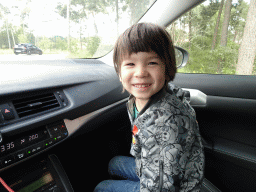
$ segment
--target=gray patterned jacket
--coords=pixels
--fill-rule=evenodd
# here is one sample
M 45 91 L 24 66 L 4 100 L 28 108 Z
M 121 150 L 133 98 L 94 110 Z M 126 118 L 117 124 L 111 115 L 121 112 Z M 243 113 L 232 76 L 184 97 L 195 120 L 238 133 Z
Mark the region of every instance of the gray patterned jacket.
M 135 157 L 136 167 L 136 173 L 140 178 L 140 192 L 156 192 L 160 191 L 164 192 L 175 191 L 179 191 L 183 192 L 190 191 L 200 191 L 204 174 L 204 155 L 202 141 L 199 130 L 194 109 L 190 105 L 184 97 L 181 89 L 177 88 L 171 84 L 167 90 L 163 89 L 156 94 L 152 96 L 150 100 L 140 112 L 134 121 L 133 106 L 135 100 L 134 96 L 130 96 L 127 105 L 128 112 L 132 127 L 133 136 L 133 140 L 130 153 Z

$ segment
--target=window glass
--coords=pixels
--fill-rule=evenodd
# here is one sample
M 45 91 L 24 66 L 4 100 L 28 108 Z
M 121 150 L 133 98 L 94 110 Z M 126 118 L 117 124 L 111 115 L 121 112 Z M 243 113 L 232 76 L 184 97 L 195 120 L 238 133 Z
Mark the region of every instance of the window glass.
M 189 53 L 189 63 L 183 68 L 177 71 L 181 73 L 196 73 L 219 74 L 256 75 L 256 61 L 255 57 L 256 51 L 256 0 L 208 0 L 191 10 L 167 27 L 167 31 L 171 34 L 175 45 L 186 49 Z
M 155 1 L 155 0 L 70 0 L 9 0 L 0 2 L 0 54 L 11 54 L 15 57 L 13 48 L 15 47 L 15 44 L 25 43 L 29 43 L 42 49 L 43 54 L 63 54 L 67 57 L 76 58 L 95 58 L 103 56 L 112 49 L 118 35 L 131 25 L 137 22 L 147 10 Z

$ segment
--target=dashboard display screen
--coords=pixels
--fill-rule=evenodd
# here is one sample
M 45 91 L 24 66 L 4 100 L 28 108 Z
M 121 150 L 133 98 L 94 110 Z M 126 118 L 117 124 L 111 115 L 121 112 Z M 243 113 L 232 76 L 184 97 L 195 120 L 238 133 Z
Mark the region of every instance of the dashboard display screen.
M 40 128 L 14 136 L 10 136 L 8 137 L 3 136 L 3 141 L 0 145 L 0 157 L 1 157 L 8 153 L 8 154 L 19 150 L 24 148 L 32 144 L 37 143 L 44 140 L 48 138 L 50 138 L 50 136 L 46 128 L 47 127 L 40 127 Z

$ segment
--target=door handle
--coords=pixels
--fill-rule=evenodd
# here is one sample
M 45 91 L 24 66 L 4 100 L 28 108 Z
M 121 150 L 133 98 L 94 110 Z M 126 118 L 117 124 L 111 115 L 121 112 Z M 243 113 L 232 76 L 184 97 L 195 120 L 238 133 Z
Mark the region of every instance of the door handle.
M 202 92 L 201 91 L 196 89 L 192 89 L 182 88 L 182 90 L 186 92 L 185 95 L 185 96 L 189 102 L 190 102 L 191 106 L 206 106 L 207 102 L 207 95 Z M 187 93 L 188 91 L 189 93 L 189 94 Z M 188 99 L 189 96 L 189 101 Z

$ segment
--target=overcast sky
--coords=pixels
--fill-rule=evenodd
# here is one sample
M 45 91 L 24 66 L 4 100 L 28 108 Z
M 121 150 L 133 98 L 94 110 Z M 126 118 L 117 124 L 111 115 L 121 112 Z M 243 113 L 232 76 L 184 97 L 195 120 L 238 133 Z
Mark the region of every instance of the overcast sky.
M 55 11 L 58 2 L 68 3 L 68 0 L 33 0 L 29 3 L 30 11 L 28 25 L 29 29 L 37 36 L 43 36 L 51 37 L 55 35 L 66 37 L 68 33 L 68 25 L 67 20 L 62 17 L 57 13 Z M 26 7 L 26 0 L 1 0 L 1 4 L 9 8 L 11 13 L 8 16 L 8 21 L 12 23 L 13 25 L 18 26 L 21 24 L 20 16 L 20 12 Z M 116 32 L 115 14 L 114 10 L 109 14 L 111 15 L 107 16 L 102 14 L 96 17 L 96 22 L 99 29 L 100 36 L 105 36 L 112 35 Z M 120 23 L 120 31 L 126 30 L 124 29 L 128 27 L 129 20 L 127 15 L 122 15 L 122 20 L 118 23 Z M 86 23 L 87 27 L 87 33 L 94 33 L 95 31 L 93 23 L 93 19 L 89 19 Z M 71 35 L 78 37 L 79 26 L 72 24 Z M 235 3 L 239 0 L 234 0 L 231 2 Z M 249 3 L 250 0 L 244 0 Z

